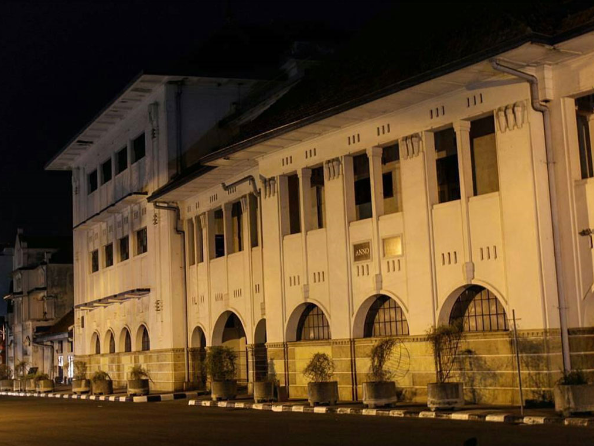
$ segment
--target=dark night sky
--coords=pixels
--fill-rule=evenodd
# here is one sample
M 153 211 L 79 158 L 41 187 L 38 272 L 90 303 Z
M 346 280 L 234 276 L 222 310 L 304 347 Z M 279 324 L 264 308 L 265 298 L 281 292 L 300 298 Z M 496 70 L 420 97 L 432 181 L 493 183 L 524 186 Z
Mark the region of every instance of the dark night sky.
M 222 1 L 166 2 L 5 2 L 0 0 L 0 241 L 13 241 L 17 227 L 25 227 L 25 233 L 70 235 L 71 231 L 70 173 L 46 172 L 42 169 L 47 161 L 144 67 L 155 62 L 174 60 L 188 53 L 224 24 L 226 9 Z M 274 1 L 243 1 L 231 2 L 230 10 L 239 23 L 268 23 L 273 20 L 317 20 L 339 28 L 355 30 L 371 18 L 391 7 L 394 2 L 369 0 L 363 2 L 278 0 Z

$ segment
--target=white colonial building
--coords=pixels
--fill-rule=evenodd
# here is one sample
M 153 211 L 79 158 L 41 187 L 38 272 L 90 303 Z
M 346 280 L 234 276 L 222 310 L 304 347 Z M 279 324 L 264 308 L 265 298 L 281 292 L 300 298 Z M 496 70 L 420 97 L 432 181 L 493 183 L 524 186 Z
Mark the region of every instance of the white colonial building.
M 423 400 L 426 383 L 434 380 L 434 362 L 424 336 L 430 327 L 463 318 L 467 335 L 456 375 L 466 383 L 469 400 L 507 403 L 517 400 L 517 368 L 510 331 L 514 312 L 520 336 L 521 367 L 528 398 L 544 398 L 563 369 L 594 370 L 591 359 L 594 313 L 592 239 L 594 195 L 592 148 L 594 104 L 594 33 L 584 28 L 546 39 L 530 36 L 417 76 L 327 108 L 318 107 L 302 117 L 290 111 L 311 100 L 289 82 L 251 106 L 228 111 L 239 83 L 251 93 L 262 85 L 248 81 L 142 74 L 48 164 L 50 169 L 72 169 L 74 190 L 76 354 L 123 381 L 128 364 L 146 363 L 158 389 L 175 389 L 200 381 L 200 354 L 206 346 L 226 344 L 240 352 L 239 380 L 249 383 L 273 373 L 292 397 L 304 397 L 307 384 L 301 372 L 313 352 L 325 351 L 335 359 L 341 399 L 358 399 L 369 367 L 368 350 L 378 336 L 402 336 L 408 352 L 396 376 L 406 398 Z

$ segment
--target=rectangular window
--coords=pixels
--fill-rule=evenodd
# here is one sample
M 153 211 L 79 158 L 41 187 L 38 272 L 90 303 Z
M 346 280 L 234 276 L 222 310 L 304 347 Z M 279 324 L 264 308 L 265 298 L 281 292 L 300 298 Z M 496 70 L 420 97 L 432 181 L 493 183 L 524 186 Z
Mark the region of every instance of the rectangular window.
M 232 253 L 243 251 L 243 218 L 241 204 L 240 202 L 236 202 L 232 204 L 231 213 L 232 244 Z
M 85 326 L 85 317 L 83 316 L 82 315 L 80 320 L 81 322 L 80 324 L 82 329 L 83 328 L 84 330 Z
M 190 266 L 196 264 L 195 245 L 195 230 L 194 223 L 192 218 L 187 220 L 187 226 L 186 230 L 188 247 L 188 260 Z
M 204 233 L 201 222 L 201 218 L 197 218 L 195 228 L 196 226 L 196 241 L 197 263 L 202 263 L 204 260 Z
M 99 252 L 98 250 L 94 250 L 90 253 L 91 261 L 91 273 L 96 273 L 99 269 Z
M 95 170 L 88 174 L 88 195 L 98 189 L 98 185 L 97 170 Z
M 324 188 L 324 174 L 323 167 L 320 167 L 311 169 L 311 207 L 312 229 L 320 229 L 325 227 L 325 211 L 324 207 L 325 203 Z
M 383 186 L 384 208 L 384 214 L 390 214 L 402 211 L 401 171 L 400 170 L 399 147 L 397 143 L 391 146 L 383 148 L 382 155 L 382 176 Z
M 101 183 L 102 185 L 106 183 L 111 180 L 112 176 L 112 162 L 111 158 L 110 158 L 101 165 Z
M 113 252 L 113 243 L 111 243 L 104 246 L 105 267 L 109 267 L 113 265 L 114 261 Z
M 438 189 L 438 197 L 439 203 L 443 203 L 461 199 L 460 188 L 456 134 L 453 127 L 445 130 L 434 133 L 436 157 L 436 165 Z
M 148 250 L 147 228 L 146 227 L 136 231 L 136 255 L 139 255 L 147 252 Z
M 579 151 L 581 174 L 582 179 L 590 178 L 594 177 L 592 149 L 592 136 L 594 133 L 594 94 L 576 99 L 576 115 L 578 135 Z
M 475 196 L 499 191 L 495 125 L 493 115 L 488 117 L 471 122 L 470 134 L 473 187 Z
M 369 160 L 367 154 L 364 154 L 353 157 L 354 188 L 355 194 L 356 220 L 362 220 L 372 217 L 372 205 L 371 190 L 370 175 Z
M 133 164 L 145 157 L 145 135 L 143 132 L 140 136 L 133 140 L 132 145 L 132 164 Z
M 259 227 L 258 220 L 259 222 L 258 207 L 259 205 L 257 196 L 253 194 L 248 195 L 249 205 L 250 230 L 251 240 L 251 248 L 259 246 Z
M 287 177 L 288 189 L 288 196 L 289 214 L 290 234 L 295 234 L 301 232 L 300 210 L 299 183 L 299 179 L 298 175 L 294 174 Z
M 394 236 L 396 237 L 391 237 L 383 239 L 383 245 L 384 257 L 394 257 L 402 255 L 402 240 L 401 236 Z
M 127 169 L 128 165 L 128 158 L 127 147 L 125 147 L 116 153 L 117 162 L 116 169 L 116 175 L 121 173 Z
M 224 217 L 222 209 L 218 209 L 214 211 L 214 234 L 215 252 L 214 252 L 216 258 L 224 257 L 225 253 L 224 227 Z
M 125 236 L 120 239 L 119 240 L 119 261 L 122 262 L 128 260 L 130 256 L 129 251 L 129 236 Z

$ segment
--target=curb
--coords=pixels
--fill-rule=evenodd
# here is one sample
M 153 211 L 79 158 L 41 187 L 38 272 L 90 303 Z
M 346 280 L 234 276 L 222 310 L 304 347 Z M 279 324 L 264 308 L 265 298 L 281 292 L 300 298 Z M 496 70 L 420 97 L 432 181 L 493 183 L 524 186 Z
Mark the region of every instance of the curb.
M 523 417 L 508 413 L 496 413 L 488 414 L 460 412 L 441 412 L 423 411 L 417 412 L 409 410 L 385 409 L 346 408 L 322 406 L 313 407 L 302 405 L 294 405 L 263 403 L 235 402 L 224 401 L 196 400 L 192 399 L 188 401 L 189 406 L 212 407 L 259 410 L 277 412 L 291 412 L 374 416 L 402 418 L 406 417 L 463 421 L 481 421 L 511 424 L 537 425 L 552 424 L 569 426 L 590 427 L 594 426 L 594 418 L 571 418 L 536 416 L 527 416 Z
M 179 393 L 155 395 L 141 396 L 136 396 L 132 397 L 128 396 L 102 395 L 90 395 L 86 394 L 82 395 L 55 393 L 39 393 L 11 392 L 4 391 L 0 392 L 0 396 L 36 397 L 45 398 L 71 399 L 80 400 L 102 401 L 113 402 L 129 402 L 140 403 L 153 402 L 170 401 L 180 399 L 187 399 L 196 397 L 202 394 L 199 392 L 183 392 Z

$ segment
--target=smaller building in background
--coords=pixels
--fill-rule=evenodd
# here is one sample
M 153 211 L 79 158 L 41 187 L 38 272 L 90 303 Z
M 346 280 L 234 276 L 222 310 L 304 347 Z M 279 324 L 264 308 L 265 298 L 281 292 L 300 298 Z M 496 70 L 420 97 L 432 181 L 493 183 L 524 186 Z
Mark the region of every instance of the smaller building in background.
M 14 371 L 15 365 L 25 361 L 27 368 L 37 367 L 39 372 L 49 374 L 52 379 L 67 376 L 68 363 L 64 364 L 64 357 L 67 362 L 73 347 L 67 332 L 69 327 L 67 314 L 72 320 L 73 296 L 72 243 L 70 237 L 52 237 L 26 236 L 19 228 L 15 242 L 12 273 L 12 289 L 4 298 L 8 304 L 8 309 L 6 328 L 6 339 L 7 363 Z

